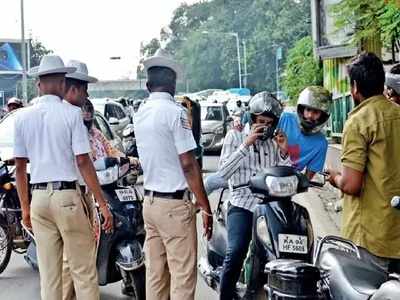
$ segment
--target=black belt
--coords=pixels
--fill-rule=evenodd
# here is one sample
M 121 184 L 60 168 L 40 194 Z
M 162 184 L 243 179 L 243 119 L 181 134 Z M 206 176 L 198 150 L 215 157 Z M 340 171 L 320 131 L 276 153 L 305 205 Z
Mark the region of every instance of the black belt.
M 54 182 L 33 184 L 32 187 L 33 190 L 47 190 L 48 184 L 51 184 L 53 190 L 75 190 L 76 188 L 76 182 L 58 181 Z
M 161 192 L 145 190 L 145 194 L 146 196 L 150 196 L 152 192 L 154 198 L 155 197 L 159 198 L 176 199 L 183 200 L 184 196 L 187 191 L 188 190 L 180 190 L 170 193 L 165 192 Z

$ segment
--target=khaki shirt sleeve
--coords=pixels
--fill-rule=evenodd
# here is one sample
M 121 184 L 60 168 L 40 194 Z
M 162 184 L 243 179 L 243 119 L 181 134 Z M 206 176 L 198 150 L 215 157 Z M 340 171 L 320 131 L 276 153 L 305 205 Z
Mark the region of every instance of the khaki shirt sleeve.
M 346 124 L 343 134 L 342 149 L 342 155 L 341 159 L 343 166 L 362 172 L 364 171 L 366 165 L 367 155 L 367 150 L 368 146 L 367 139 L 360 129 L 360 127 L 353 123 L 349 124 Z

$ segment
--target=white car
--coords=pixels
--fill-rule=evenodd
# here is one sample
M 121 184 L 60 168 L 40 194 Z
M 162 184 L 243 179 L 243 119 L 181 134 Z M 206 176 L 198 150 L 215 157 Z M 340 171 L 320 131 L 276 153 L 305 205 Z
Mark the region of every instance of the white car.
M 13 158 L 14 132 L 14 124 L 16 116 L 19 112 L 19 110 L 15 110 L 5 116 L 0 122 L 0 156 L 1 160 L 8 160 Z M 111 144 L 114 147 L 123 152 L 123 148 L 121 139 L 112 132 L 109 125 L 104 117 L 99 113 L 95 111 L 95 119 L 94 124 L 104 135 Z
M 114 101 L 107 98 L 100 98 L 96 99 L 90 99 L 96 111 L 104 115 L 114 133 L 122 139 L 123 131 L 127 125 L 131 123 L 131 118 L 126 113 L 122 105 Z

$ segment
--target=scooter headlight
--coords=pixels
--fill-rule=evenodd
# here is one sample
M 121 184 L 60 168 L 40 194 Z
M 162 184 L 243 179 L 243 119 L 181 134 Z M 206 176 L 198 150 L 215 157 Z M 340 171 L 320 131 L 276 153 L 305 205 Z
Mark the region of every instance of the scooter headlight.
M 257 236 L 262 242 L 264 245 L 265 246 L 269 248 L 272 248 L 272 244 L 270 238 L 268 228 L 265 217 L 263 216 L 261 216 L 257 218 L 256 230 Z
M 269 193 L 271 196 L 282 197 L 287 197 L 295 195 L 297 193 L 297 189 L 299 180 L 298 180 L 297 176 L 277 177 L 267 176 L 265 180 L 265 182 L 268 188 Z
M 107 185 L 112 183 L 118 180 L 119 167 L 120 166 L 116 165 L 115 166 L 108 168 L 105 170 L 96 171 L 96 172 L 100 185 Z

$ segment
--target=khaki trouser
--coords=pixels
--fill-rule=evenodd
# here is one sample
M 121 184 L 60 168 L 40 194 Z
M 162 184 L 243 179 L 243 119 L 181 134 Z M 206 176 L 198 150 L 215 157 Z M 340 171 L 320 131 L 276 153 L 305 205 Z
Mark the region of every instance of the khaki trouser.
M 47 190 L 34 190 L 32 194 L 31 213 L 31 217 L 33 229 L 37 246 L 37 252 L 41 286 L 41 294 L 42 300 L 57 300 L 62 299 L 62 269 L 63 251 L 69 261 L 70 272 L 76 289 L 77 300 L 99 300 L 99 292 L 96 269 L 95 242 L 92 230 L 87 216 L 85 213 L 81 199 L 80 194 L 77 190 L 71 190 L 53 191 L 50 184 Z
M 197 262 L 197 237 L 195 211 L 193 205 L 190 200 L 176 200 L 153 197 L 146 197 L 144 204 L 143 213 L 146 231 L 145 251 L 146 277 L 146 300 L 194 300 L 195 292 L 197 274 L 196 266 Z
M 72 278 L 68 261 L 65 251 L 64 250 L 63 261 L 62 278 L 63 300 L 76 300 L 76 295 L 74 285 Z M 92 195 L 92 193 L 88 192 L 83 195 L 85 200 L 86 208 L 90 223 L 94 225 L 94 216 L 96 212 L 95 204 Z

